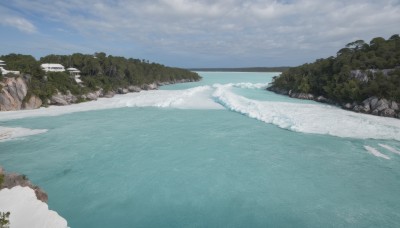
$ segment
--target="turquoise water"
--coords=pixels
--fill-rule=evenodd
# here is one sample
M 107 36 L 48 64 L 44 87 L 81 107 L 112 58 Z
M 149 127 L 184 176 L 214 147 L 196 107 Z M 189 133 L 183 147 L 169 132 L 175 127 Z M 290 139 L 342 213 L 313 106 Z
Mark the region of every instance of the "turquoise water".
M 15 171 L 26 174 L 34 183 L 44 188 L 49 195 L 49 207 L 64 217 L 71 228 L 84 227 L 400 227 L 400 156 L 379 146 L 383 144 L 399 150 L 400 142 L 396 140 L 354 138 L 296 132 L 254 119 L 226 108 L 216 109 L 188 109 L 145 107 L 125 107 L 114 109 L 80 112 L 56 116 L 50 116 L 1 121 L 0 126 L 48 129 L 46 133 L 8 141 L 0 142 L 0 163 L 9 171 Z M 270 81 L 274 74 L 250 73 L 202 73 L 204 80 L 200 82 L 166 86 L 162 90 L 180 90 L 206 85 L 246 82 L 263 83 Z M 233 88 L 232 92 L 251 100 L 289 102 L 300 106 L 313 103 L 296 100 L 273 94 L 262 89 Z M 375 156 L 367 151 L 364 146 L 370 146 L 389 156 L 390 160 Z

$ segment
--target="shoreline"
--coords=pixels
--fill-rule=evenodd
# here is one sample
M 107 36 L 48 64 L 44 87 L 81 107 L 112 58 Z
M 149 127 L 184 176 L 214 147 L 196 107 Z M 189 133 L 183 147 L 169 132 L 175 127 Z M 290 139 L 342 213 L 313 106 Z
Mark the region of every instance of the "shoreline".
M 35 95 L 29 93 L 27 83 L 22 77 L 17 77 L 15 78 L 5 78 L 0 84 L 0 112 L 17 111 L 38 109 L 43 107 L 58 106 L 67 106 L 67 105 L 83 103 L 90 101 L 94 101 L 100 98 L 111 98 L 118 94 L 137 93 L 141 91 L 156 90 L 161 86 L 182 83 L 195 82 L 199 80 L 188 79 L 184 79 L 162 82 L 158 81 L 148 84 L 136 85 L 132 85 L 125 87 L 120 87 L 113 90 L 106 91 L 102 88 L 99 88 L 95 91 L 91 91 L 85 94 L 75 95 L 68 90 L 64 94 L 58 91 L 49 98 L 44 100 Z
M 391 118 L 400 119 L 400 103 L 393 101 L 389 101 L 383 98 L 379 99 L 378 97 L 374 96 L 370 97 L 366 99 L 360 103 L 354 101 L 345 103 L 339 103 L 327 98 L 309 93 L 298 93 L 270 86 L 265 89 L 275 93 L 293 98 L 307 100 L 312 100 L 317 102 L 335 106 L 343 109 L 349 111 L 365 114 L 383 117 L 387 117 Z

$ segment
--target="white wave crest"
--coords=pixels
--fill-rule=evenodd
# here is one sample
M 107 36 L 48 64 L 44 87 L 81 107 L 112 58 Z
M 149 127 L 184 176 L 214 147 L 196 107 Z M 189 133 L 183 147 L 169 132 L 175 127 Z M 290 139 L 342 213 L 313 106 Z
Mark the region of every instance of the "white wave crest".
M 40 134 L 47 132 L 47 130 L 45 129 L 30 129 L 17 127 L 17 128 L 4 127 L 0 126 L 0 142 L 2 142 L 18 138 L 30 136 Z
M 393 153 L 400 155 L 400 151 L 388 145 L 384 144 L 377 144 L 380 146 L 384 148 Z
M 390 157 L 386 156 L 388 155 L 383 154 L 375 148 L 368 146 L 364 146 L 365 149 L 370 153 L 377 157 L 379 157 L 390 160 Z
M 324 134 L 341 137 L 357 138 L 392 139 L 400 141 L 400 121 L 392 118 L 386 118 L 349 112 L 333 106 L 327 105 L 262 101 L 252 100 L 236 94 L 231 91 L 232 87 L 242 88 L 259 89 L 263 88 L 268 84 L 256 83 L 231 83 L 223 85 L 215 84 L 212 86 L 201 86 L 183 90 L 163 90 L 143 91 L 139 93 L 133 93 L 122 95 L 117 95 L 112 98 L 101 98 L 96 101 L 88 102 L 66 106 L 52 106 L 48 108 L 42 108 L 34 110 L 26 110 L 10 112 L 0 112 L 0 120 L 4 121 L 14 119 L 43 116 L 56 116 L 76 112 L 127 107 L 153 107 L 187 109 L 221 109 L 225 108 L 282 128 L 298 132 L 320 134 Z
M 400 121 L 392 118 L 386 118 L 349 112 L 330 105 L 312 104 L 303 104 L 279 102 L 259 101 L 249 99 L 235 94 L 230 91 L 229 86 L 221 85 L 217 87 L 213 95 L 214 99 L 228 109 L 268 123 L 273 124 L 279 127 L 293 131 L 306 133 L 325 134 L 341 137 L 360 138 L 391 139 L 400 140 Z
M 239 83 L 231 84 L 227 84 L 227 86 L 237 87 L 237 88 L 254 89 L 263 89 L 267 88 L 268 84 L 269 83 L 252 83 L 246 82 L 248 83 Z

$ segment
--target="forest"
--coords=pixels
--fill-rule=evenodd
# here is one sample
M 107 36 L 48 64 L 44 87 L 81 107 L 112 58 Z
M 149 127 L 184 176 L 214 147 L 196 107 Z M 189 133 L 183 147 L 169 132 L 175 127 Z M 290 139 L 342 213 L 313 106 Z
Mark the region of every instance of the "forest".
M 100 52 L 93 55 L 77 53 L 70 55 L 49 55 L 41 58 L 37 61 L 32 55 L 11 54 L 0 56 L 0 59 L 6 62 L 8 69 L 20 71 L 23 76 L 27 79 L 29 89 L 28 94 L 33 94 L 44 100 L 49 98 L 58 91 L 64 93 L 68 90 L 75 95 L 81 95 L 102 88 L 104 91 L 117 90 L 117 88 L 125 88 L 131 85 L 139 86 L 156 82 L 175 82 L 183 79 L 191 81 L 196 81 L 202 79 L 198 74 L 184 69 L 169 67 L 155 63 L 151 63 L 147 60 L 144 60 L 107 55 L 106 53 Z M 78 85 L 73 78 L 71 78 L 67 72 L 49 72 L 45 73 L 39 66 L 43 63 L 57 63 L 61 64 L 66 68 L 73 67 L 81 70 L 81 78 L 83 82 L 83 86 Z M 0 75 L 0 79 L 5 76 Z
M 367 98 L 374 96 L 400 102 L 400 36 L 396 34 L 387 39 L 380 37 L 373 38 L 368 44 L 362 40 L 357 40 L 348 44 L 337 52 L 335 57 L 333 56 L 323 59 L 318 59 L 313 63 L 307 63 L 300 66 L 291 68 L 285 71 L 279 76 L 275 78 L 271 84 L 271 90 L 276 89 L 301 93 L 309 93 L 315 96 L 323 96 L 335 102 L 341 103 L 348 102 L 359 102 Z

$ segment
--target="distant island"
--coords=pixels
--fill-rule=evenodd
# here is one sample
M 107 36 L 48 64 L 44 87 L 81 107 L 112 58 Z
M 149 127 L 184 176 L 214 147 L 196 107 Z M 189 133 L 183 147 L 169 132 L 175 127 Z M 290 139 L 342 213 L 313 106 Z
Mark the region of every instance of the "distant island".
M 285 66 L 281 66 L 283 67 L 251 67 L 231 68 L 191 68 L 187 70 L 202 72 L 282 72 L 287 70 L 291 67 Z
M 336 57 L 331 57 L 323 59 L 318 59 L 313 63 L 309 63 L 296 67 L 290 68 L 274 79 L 268 90 L 281 94 L 288 95 L 295 98 L 315 100 L 321 102 L 335 104 L 352 111 L 382 116 L 400 118 L 400 112 L 399 107 L 400 103 L 400 36 L 396 34 L 387 39 L 380 37 L 373 38 L 368 44 L 362 40 L 358 40 L 350 43 L 338 51 Z
M 91 100 L 95 100 L 99 97 L 111 97 L 115 94 L 124 94 L 130 92 L 138 92 L 141 90 L 146 90 L 157 89 L 159 85 L 196 81 L 202 79 L 198 74 L 185 69 L 169 67 L 144 60 L 114 56 L 100 52 L 92 55 L 77 53 L 70 55 L 50 55 L 43 57 L 38 61 L 32 55 L 11 54 L 0 56 L 0 111 L 7 111 L 25 109 L 35 109 L 42 106 L 55 105 L 65 105 L 87 101 Z

